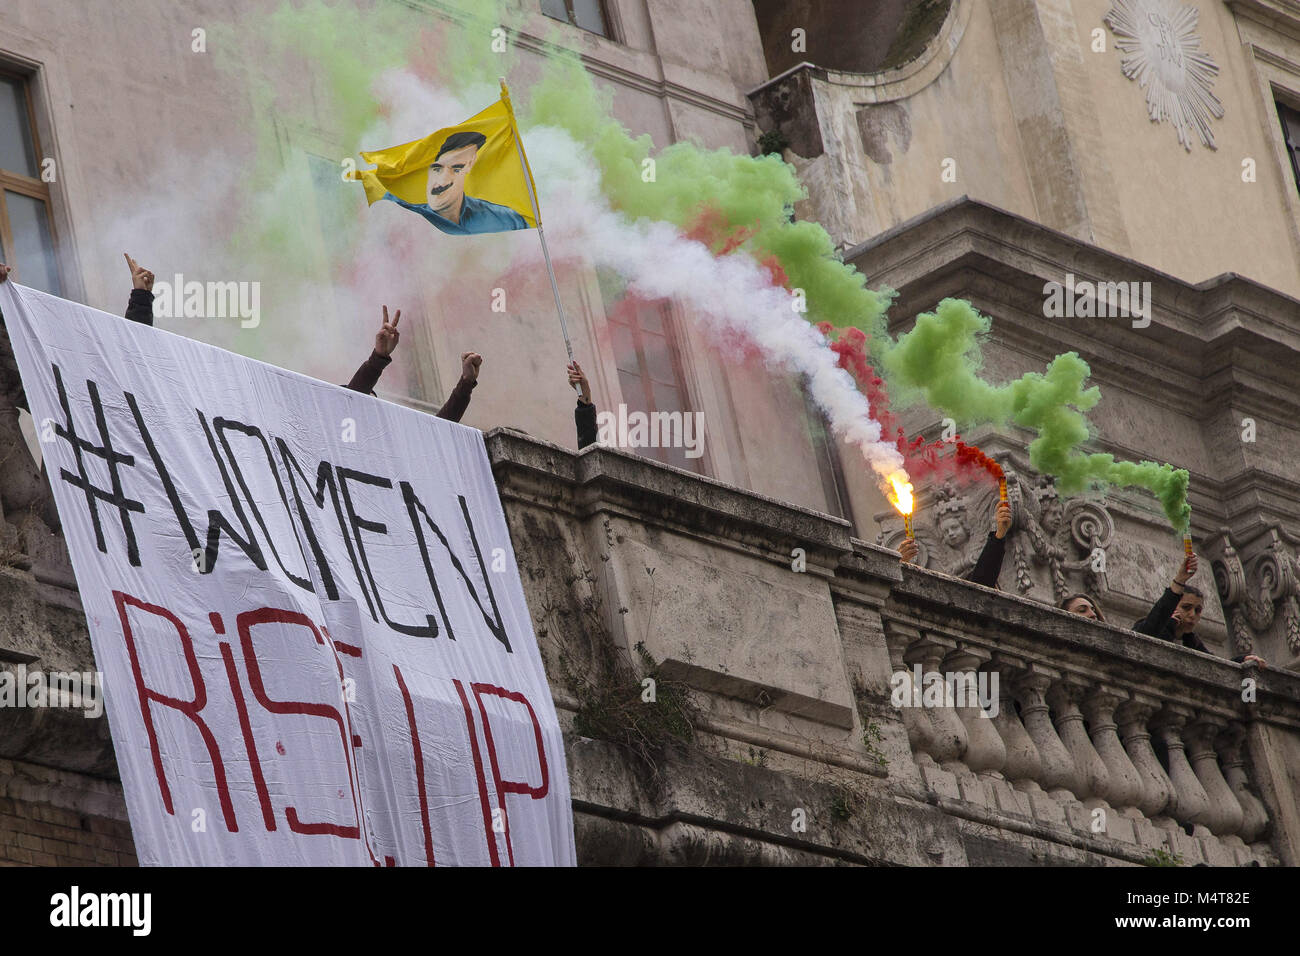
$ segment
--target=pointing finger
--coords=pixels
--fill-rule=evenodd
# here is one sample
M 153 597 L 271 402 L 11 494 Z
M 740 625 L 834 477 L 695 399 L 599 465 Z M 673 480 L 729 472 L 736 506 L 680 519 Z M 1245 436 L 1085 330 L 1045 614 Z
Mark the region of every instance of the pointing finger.
M 383 308 L 383 323 L 385 326 L 389 324 L 389 319 L 388 310 L 386 304 L 381 308 Z
M 392 320 L 392 325 L 395 330 L 397 325 L 400 318 L 401 312 L 400 308 L 395 313 Z

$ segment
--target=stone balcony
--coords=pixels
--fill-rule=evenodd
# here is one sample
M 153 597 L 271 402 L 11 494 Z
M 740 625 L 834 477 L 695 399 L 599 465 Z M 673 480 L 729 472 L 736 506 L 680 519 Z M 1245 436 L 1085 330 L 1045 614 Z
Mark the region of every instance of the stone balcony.
M 574 738 L 569 760 L 586 859 L 605 862 L 842 860 L 915 864 L 1206 862 L 1213 865 L 1294 864 L 1300 847 L 1300 805 L 1293 757 L 1300 743 L 1300 678 L 1290 672 L 1237 664 L 922 568 L 901 565 L 895 553 L 851 537 L 848 524 L 605 448 L 575 454 L 504 429 L 487 438 L 537 632 L 564 721 L 584 707 L 558 678 L 563 656 L 597 670 L 603 647 L 647 666 L 690 687 L 699 705 L 695 746 L 669 754 L 659 781 L 633 783 L 627 755 Z M 894 689 L 918 672 L 982 675 L 998 701 L 986 717 L 978 705 L 895 707 Z M 792 814 L 803 808 L 810 818 L 806 831 L 792 830 Z M 1108 569 L 1113 579 L 1131 572 L 1121 565 Z
M 1054 600 L 1054 587 L 1033 576 L 1084 573 L 1067 561 L 1044 571 L 1026 550 L 1025 595 L 991 591 L 928 568 L 901 565 L 894 551 L 854 538 L 848 523 L 607 448 L 571 452 L 506 428 L 485 436 L 533 620 L 566 737 L 580 863 L 1132 864 L 1156 862 L 1293 865 L 1300 861 L 1300 676 L 1244 666 L 1055 610 L 1031 598 Z M 0 347 L 0 542 L 0 666 L 93 671 L 89 640 L 41 478 L 14 423 L 21 392 Z M 0 793 L 122 820 L 125 814 L 106 722 L 50 710 L 0 710 Z M 898 707 L 891 698 L 915 678 L 931 673 L 983 675 L 997 707 L 940 699 L 937 706 Z M 1108 568 L 1112 582 L 1136 574 L 1121 549 Z M 657 699 L 644 699 L 645 677 L 655 680 Z M 941 548 L 929 531 L 932 564 Z

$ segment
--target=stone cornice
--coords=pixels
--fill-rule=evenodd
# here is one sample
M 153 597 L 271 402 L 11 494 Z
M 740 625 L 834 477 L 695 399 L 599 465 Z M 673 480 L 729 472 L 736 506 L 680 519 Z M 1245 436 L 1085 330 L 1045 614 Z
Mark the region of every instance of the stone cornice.
M 1278 415 L 1300 417 L 1290 369 L 1300 368 L 1300 301 L 1232 272 L 1193 284 L 982 202 L 962 196 L 903 223 L 847 251 L 843 257 L 878 284 L 890 285 L 901 293 L 891 312 L 893 326 L 900 326 L 936 304 L 934 285 L 952 287 L 952 295 L 973 284 L 971 276 L 991 276 L 989 288 L 1001 297 L 1015 296 L 1014 308 L 1004 319 L 1017 324 L 1028 339 L 1047 346 L 1060 325 L 1034 327 L 1040 323 L 1043 283 L 1060 280 L 1066 272 L 1088 280 L 1151 282 L 1154 305 L 1151 327 L 1134 331 L 1124 319 L 1090 320 L 1080 334 L 1095 344 L 1099 373 L 1109 364 L 1120 375 L 1157 369 L 1186 410 L 1205 404 L 1204 381 L 1220 369 L 1216 355 L 1229 347 L 1256 358 L 1252 381 L 1236 380 L 1233 396 L 1266 404 Z
M 1296 0 L 1224 0 L 1225 4 L 1231 9 L 1234 15 L 1252 20 L 1280 33 L 1300 39 L 1300 2 Z
M 619 512 L 646 526 L 657 526 L 734 549 L 763 553 L 789 564 L 791 547 L 805 548 L 810 572 L 817 566 L 833 567 L 852 548 L 849 522 L 651 461 L 629 452 L 595 446 L 578 453 L 507 428 L 495 428 L 485 435 L 488 453 L 502 497 L 531 502 L 583 519 L 603 511 Z

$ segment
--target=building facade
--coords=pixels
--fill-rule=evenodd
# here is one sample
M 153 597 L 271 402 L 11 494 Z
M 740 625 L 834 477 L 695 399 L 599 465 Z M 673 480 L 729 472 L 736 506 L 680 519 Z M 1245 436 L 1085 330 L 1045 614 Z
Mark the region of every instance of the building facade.
M 629 314 L 615 308 L 590 270 L 563 271 L 561 292 L 601 406 L 702 411 L 710 434 L 703 458 L 687 461 L 598 447 L 576 453 L 553 311 L 522 309 L 493 352 L 437 300 L 413 305 L 423 320 L 403 344 L 405 369 L 381 395 L 426 409 L 438 404 L 461 352 L 479 346 L 488 364 L 466 422 L 484 429 L 568 746 L 580 862 L 976 864 L 1013 862 L 1295 864 L 1300 853 L 1300 482 L 1296 479 L 1300 367 L 1300 209 L 1291 131 L 1300 103 L 1300 17 L 1282 0 L 899 0 L 854 19 L 843 4 L 523 1 L 512 42 L 538 58 L 553 41 L 580 52 L 626 126 L 661 146 L 684 139 L 743 152 L 779 143 L 809 192 L 795 215 L 820 222 L 871 284 L 895 288 L 894 332 L 947 295 L 966 298 L 994 320 L 984 376 L 1005 381 L 1073 348 L 1089 362 L 1104 396 L 1090 449 L 1187 467 L 1208 609 L 1200 632 L 1219 660 L 1128 631 L 1171 577 L 1182 550 L 1148 495 L 1125 492 L 1066 499 L 1028 465 L 1028 433 L 986 429 L 971 436 L 1007 468 L 1015 520 L 998 593 L 956 580 L 986 532 L 997 493 L 939 486 L 919 489 L 919 566 L 898 564 L 899 524 L 853 455 L 830 442 L 795 381 L 733 372 L 674 301 Z M 148 31 L 100 31 L 89 7 L 17 1 L 0 12 L 0 242 L 20 281 L 117 313 L 127 289 L 112 241 L 149 230 L 103 196 L 138 196 L 159 162 L 141 143 L 132 104 L 147 102 L 157 142 L 182 155 L 251 148 L 241 109 L 190 41 L 204 17 L 167 3 L 139 2 Z M 56 710 L 0 709 L 0 861 L 126 863 L 132 849 L 106 724 Z M 0 667 L 94 670 L 86 628 L 48 494 L 23 432 L 21 388 L 6 341 L 0 357 Z M 1149 288 L 1147 321 L 1047 314 L 1046 287 L 1067 279 Z M 285 164 L 343 152 L 326 110 L 274 124 Z M 911 706 L 933 673 L 983 678 L 987 699 Z M 651 732 L 628 733 L 646 675 L 668 689 Z M 1051 608 L 1074 590 L 1094 596 L 1112 623 L 1095 624 Z M 256 355 L 264 343 L 202 325 L 160 324 Z M 400 17 L 472 29 L 436 3 L 392 2 Z M 921 407 L 906 415 L 910 431 L 938 434 L 940 419 Z M 341 377 L 364 352 L 370 325 L 356 325 L 358 352 L 332 356 Z M 313 77 L 287 71 L 272 78 L 312 101 Z M 321 376 L 309 356 L 258 355 Z M 205 252 L 203 236 L 173 250 L 186 263 Z M 1267 658 L 1267 671 L 1226 661 L 1241 652 Z M 492 369 L 532 390 L 490 387 Z M 1153 122 L 1148 97 L 1172 118 Z

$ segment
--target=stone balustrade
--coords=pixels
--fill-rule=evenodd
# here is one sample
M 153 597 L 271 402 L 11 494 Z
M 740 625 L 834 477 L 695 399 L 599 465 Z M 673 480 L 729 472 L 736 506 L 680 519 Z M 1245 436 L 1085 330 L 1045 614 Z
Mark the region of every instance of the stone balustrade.
M 1243 677 L 1260 684 L 1268 679 L 1257 671 L 1161 641 L 909 566 L 880 613 L 893 667 L 913 683 L 918 665 L 925 684 L 944 679 L 951 685 L 977 666 L 996 702 L 983 713 L 950 698 L 940 706 L 903 709 L 902 719 L 924 787 L 931 794 L 1034 823 L 1046 830 L 1060 829 L 1151 853 L 1160 849 L 1188 864 L 1241 865 L 1267 862 L 1269 817 L 1248 774 L 1241 750 L 1250 732 L 1261 733 L 1259 709 L 1243 691 Z

